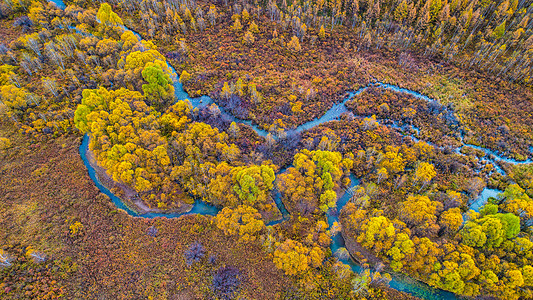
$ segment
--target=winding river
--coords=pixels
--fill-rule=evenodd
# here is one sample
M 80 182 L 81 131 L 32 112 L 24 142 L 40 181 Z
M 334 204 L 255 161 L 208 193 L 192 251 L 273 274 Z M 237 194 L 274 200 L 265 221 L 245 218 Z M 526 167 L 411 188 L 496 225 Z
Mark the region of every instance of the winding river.
M 85 135 L 79 149 L 81 157 L 88 171 L 90 177 L 101 192 L 107 195 L 118 209 L 121 209 L 133 217 L 152 218 L 162 217 L 169 218 L 176 218 L 189 214 L 216 215 L 220 209 L 197 199 L 191 211 L 184 213 L 152 213 L 140 214 L 128 207 L 124 202 L 101 183 L 94 169 L 89 162 L 87 154 L 89 141 L 89 137 Z M 324 123 L 338 119 L 344 113 L 349 112 L 345 104 L 354 97 L 371 86 L 376 86 L 397 92 L 406 93 L 418 98 L 428 101 L 437 101 L 417 92 L 401 88 L 394 85 L 377 82 L 348 93 L 347 97 L 340 103 L 335 105 L 319 118 L 298 126 L 295 131 L 300 132 L 307 130 Z M 458 299 L 453 293 L 431 287 L 421 282 L 400 274 L 392 274 L 391 287 L 398 290 L 403 291 L 424 299 Z M 174 84 L 177 100 L 184 100 L 188 99 L 194 108 L 208 105 L 215 102 L 210 97 L 206 96 L 191 99 L 177 80 Z M 464 144 L 456 149 L 457 153 L 463 146 L 469 146 L 482 151 L 486 154 L 485 158 L 490 162 L 502 161 L 514 164 L 531 163 L 531 160 L 523 161 L 518 161 L 500 156 L 487 148 Z M 284 218 L 268 223 L 269 227 L 284 221 L 290 216 L 283 203 L 279 191 L 273 190 L 274 201 Z M 229 119 L 238 123 L 251 126 L 256 133 L 264 138 L 269 133 L 253 124 L 251 120 L 238 119 L 220 108 L 221 112 Z M 472 205 L 471 209 L 478 210 L 485 203 L 489 197 L 494 197 L 501 191 L 489 189 L 485 189 Z M 333 241 L 331 247 L 332 253 L 345 246 L 344 240 L 340 233 L 332 236 Z M 351 196 L 351 192 L 347 192 L 337 200 L 337 209 L 339 213 L 349 201 Z M 341 258 L 340 260 L 349 265 L 355 273 L 362 272 L 362 267 L 350 258 Z M 330 227 L 334 222 L 338 222 L 338 213 L 328 212 L 327 217 Z M 66 7 L 62 0 L 49 0 L 62 10 Z M 360 182 L 352 173 L 350 177 L 352 188 Z M 168 66 L 176 73 L 174 69 L 167 61 Z M 141 39 L 140 35 L 134 32 L 137 37 Z M 408 135 L 415 139 L 413 135 Z M 496 170 L 501 172 L 501 168 Z

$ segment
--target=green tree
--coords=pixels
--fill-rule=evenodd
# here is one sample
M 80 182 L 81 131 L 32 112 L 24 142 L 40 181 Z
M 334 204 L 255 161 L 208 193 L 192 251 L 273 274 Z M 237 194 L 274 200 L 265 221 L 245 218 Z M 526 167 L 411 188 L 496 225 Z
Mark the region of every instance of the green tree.
M 257 186 L 254 178 L 248 174 L 246 174 L 246 171 L 242 170 L 237 175 L 237 184 L 234 185 L 233 190 L 239 197 L 245 203 L 249 205 L 253 205 L 256 201 L 259 190 Z
M 487 241 L 485 246 L 493 248 L 495 247 L 499 247 L 504 240 L 505 234 L 504 227 L 502 223 L 499 219 L 492 216 L 487 216 L 479 220 L 480 225 L 483 231 L 487 237 Z
M 265 164 L 260 166 L 254 165 L 247 167 L 236 168 L 232 178 L 234 185 L 233 190 L 244 203 L 248 205 L 254 205 L 256 202 L 261 203 L 266 203 L 269 191 L 273 189 L 273 183 L 275 179 L 275 175 L 272 166 Z
M 463 243 L 466 245 L 473 247 L 483 247 L 487 241 L 487 237 L 481 226 L 475 222 L 468 221 L 465 225 L 461 233 L 462 233 Z
M 152 64 L 148 63 L 142 72 L 143 78 L 149 83 L 141 85 L 145 96 L 149 99 L 151 103 L 156 105 L 160 107 L 174 100 L 175 92 L 173 84 L 172 86 L 172 81 L 169 75 L 163 71 L 161 67 L 157 64 Z
M 505 235 L 507 239 L 511 239 L 517 236 L 520 231 L 520 218 L 511 213 L 507 213 L 505 214 L 499 214 L 495 215 L 500 219 L 500 221 L 502 224 Z

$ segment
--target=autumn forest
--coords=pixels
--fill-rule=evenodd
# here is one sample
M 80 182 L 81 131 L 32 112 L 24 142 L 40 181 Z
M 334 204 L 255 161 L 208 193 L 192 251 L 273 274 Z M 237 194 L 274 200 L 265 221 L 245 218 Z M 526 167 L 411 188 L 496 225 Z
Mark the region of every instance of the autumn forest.
M 533 2 L 525 0 L 131 0 L 0 0 L 0 299 L 533 299 Z

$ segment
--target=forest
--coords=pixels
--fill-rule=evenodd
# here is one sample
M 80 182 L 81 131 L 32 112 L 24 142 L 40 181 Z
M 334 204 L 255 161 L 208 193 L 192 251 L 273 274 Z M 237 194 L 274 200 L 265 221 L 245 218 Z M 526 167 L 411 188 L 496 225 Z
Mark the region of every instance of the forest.
M 182 0 L 53 0 L 0 0 L 0 288 L 1 299 L 532 299 L 533 289 L 533 2 L 521 0 L 318 0 L 314 1 Z

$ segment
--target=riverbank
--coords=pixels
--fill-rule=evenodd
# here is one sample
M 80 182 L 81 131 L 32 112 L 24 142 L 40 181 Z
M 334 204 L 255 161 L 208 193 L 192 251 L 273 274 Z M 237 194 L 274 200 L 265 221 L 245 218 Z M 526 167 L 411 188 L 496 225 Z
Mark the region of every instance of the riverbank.
M 367 263 L 371 266 L 375 268 L 381 264 L 384 265 L 382 261 L 372 253 L 355 240 L 354 238 L 350 237 L 344 229 L 341 229 L 341 233 L 343 240 L 344 238 L 345 248 L 349 251 L 350 257 L 356 261 L 361 264 Z M 344 226 L 341 227 L 344 228 Z
M 182 204 L 183 210 L 176 209 L 162 210 L 149 208 L 138 196 L 137 192 L 132 188 L 124 184 L 114 181 L 107 173 L 103 167 L 99 166 L 93 152 L 89 148 L 89 143 L 90 139 L 88 135 L 85 135 L 80 146 L 80 155 L 85 164 L 91 178 L 102 193 L 107 195 L 116 206 L 118 208 L 122 209 L 131 216 L 135 217 L 150 218 L 162 217 L 169 218 L 177 218 L 184 215 L 193 214 L 209 215 L 214 216 L 221 210 L 221 208 L 197 199 L 191 204 Z M 274 197 L 269 204 L 270 209 L 259 211 L 266 225 L 275 225 L 285 220 L 283 210 L 278 207 L 283 207 L 279 193 L 273 193 Z
M 111 178 L 104 168 L 100 166 L 97 162 L 94 152 L 89 149 L 90 136 L 87 136 L 88 141 L 86 146 L 87 160 L 94 170 L 98 180 L 102 185 L 111 191 L 128 207 L 140 215 L 151 213 L 156 213 L 161 214 L 165 213 L 169 214 L 174 213 L 183 214 L 191 211 L 194 205 L 179 202 L 180 207 L 164 211 L 156 208 L 151 208 L 144 202 L 133 188 L 125 184 L 116 181 Z

